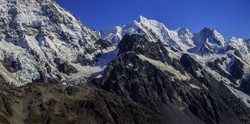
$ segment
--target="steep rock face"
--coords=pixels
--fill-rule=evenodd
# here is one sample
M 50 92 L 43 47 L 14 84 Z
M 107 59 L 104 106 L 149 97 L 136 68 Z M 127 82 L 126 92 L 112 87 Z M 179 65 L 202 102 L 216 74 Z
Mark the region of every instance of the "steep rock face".
M 244 73 L 243 66 L 244 64 L 238 59 L 236 57 L 231 67 L 230 68 L 230 74 L 236 78 L 237 79 L 243 78 L 242 77 Z
M 172 53 L 179 53 L 168 47 L 161 47 L 165 45 L 159 42 L 158 43 L 150 42 L 143 37 L 138 35 L 131 35 L 133 36 L 126 35 L 122 40 L 118 46 L 119 50 L 118 58 L 110 63 L 103 77 L 99 79 L 95 79 L 91 82 L 102 88 L 115 94 L 121 96 L 131 99 L 163 114 L 168 123 L 249 123 L 249 114 L 245 106 L 221 83 L 216 80 L 193 59 L 187 54 L 182 55 L 180 54 L 173 55 Z M 157 49 L 148 49 L 152 47 Z M 159 60 L 158 56 L 162 56 Z
M 243 90 L 245 93 L 250 94 L 250 78 L 249 77 L 244 79 L 243 79 L 240 86 Z
M 220 57 L 222 58 L 217 58 L 213 61 L 211 61 L 207 62 L 208 67 L 209 67 L 213 70 L 217 72 L 222 76 L 228 79 L 233 83 L 236 84 L 236 80 L 232 75 L 222 68 L 222 65 L 223 67 L 225 60 L 226 62 L 226 58 L 224 57 Z
M 170 53 L 166 50 L 164 45 L 160 42 L 154 43 L 156 42 L 150 42 L 146 39 L 138 35 L 133 35 L 133 37 L 132 37 L 129 35 L 125 35 L 123 39 L 118 46 L 119 50 L 119 54 L 125 53 L 131 51 L 135 52 L 137 54 L 141 54 L 146 56 L 150 58 L 155 60 L 159 60 L 163 62 L 168 62 L 169 64 L 170 58 L 168 55 Z M 147 49 L 147 51 L 144 50 Z
M 88 65 L 93 65 L 93 57 L 98 54 L 112 50 L 112 46 L 101 40 L 99 34 L 94 30 L 83 25 L 79 19 L 75 17 L 69 12 L 62 8 L 53 0 L 1 0 L 0 3 L 0 54 L 1 54 L 0 58 L 1 62 L 0 66 L 4 66 L 5 68 L 1 67 L 1 71 L 0 75 L 9 83 L 19 86 L 32 82 L 41 78 L 40 72 L 43 72 L 48 78 L 57 78 L 59 74 L 62 81 L 67 81 L 69 79 L 73 79 L 81 74 L 83 78 L 87 78 L 91 75 L 101 70 L 100 68 L 94 67 L 88 71 L 85 70 L 92 67 L 85 67 Z M 73 63 L 78 59 L 79 55 L 85 58 L 85 63 Z M 60 59 L 64 67 L 63 71 L 58 68 L 58 62 L 54 59 Z M 70 68 L 71 72 L 66 72 L 66 68 Z M 50 71 L 47 71 L 48 67 Z
M 163 123 L 163 117 L 158 113 L 148 109 L 145 107 L 130 100 L 122 98 L 97 88 L 89 84 L 85 84 L 78 86 L 69 87 L 56 84 L 57 85 L 42 83 L 43 84 L 37 83 L 39 84 L 28 84 L 28 85 L 10 90 L 0 92 L 0 123 L 11 124 L 19 123 L 18 124 L 26 123 L 55 124 L 53 123 L 67 124 L 71 123 L 92 124 L 108 123 L 113 124 L 136 123 Z

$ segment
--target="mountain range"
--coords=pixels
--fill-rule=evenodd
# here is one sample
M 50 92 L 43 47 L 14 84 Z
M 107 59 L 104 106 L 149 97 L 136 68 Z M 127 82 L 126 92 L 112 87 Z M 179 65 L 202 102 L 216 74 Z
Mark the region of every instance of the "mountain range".
M 82 24 L 81 20 L 60 6 L 53 0 L 0 0 L 0 7 L 0 114 L 0 123 L 109 123 L 207 123 L 211 124 L 220 123 L 250 123 L 250 75 L 250 40 L 238 38 L 225 39 L 218 31 L 205 28 L 195 34 L 183 27 L 173 30 L 167 29 L 163 23 L 140 16 L 139 21 L 134 21 L 126 25 L 112 27 L 98 32 L 93 29 Z
M 184 54 L 188 54 L 207 70 L 210 74 L 220 82 L 224 83 L 226 86 L 234 88 L 240 90 L 240 91 L 229 88 L 249 106 L 249 102 L 250 100 L 248 94 L 250 93 L 249 88 L 250 62 L 249 57 L 250 59 L 250 40 L 247 40 L 239 38 L 237 39 L 234 37 L 228 40 L 223 37 L 218 31 L 205 28 L 197 33 L 192 33 L 186 28 L 181 27 L 175 30 L 170 30 L 166 28 L 164 24 L 154 20 L 147 19 L 141 15 L 139 21 L 134 21 L 126 25 L 112 27 L 105 30 L 101 30 L 99 33 L 103 39 L 107 40 L 114 44 L 115 47 L 121 40 L 123 36 L 127 34 L 131 35 L 134 34 L 138 34 L 143 36 L 147 39 L 153 42 L 161 42 L 165 45 L 170 46 L 177 51 Z M 170 55 L 174 55 L 174 53 Z M 241 91 L 245 93 L 239 92 Z

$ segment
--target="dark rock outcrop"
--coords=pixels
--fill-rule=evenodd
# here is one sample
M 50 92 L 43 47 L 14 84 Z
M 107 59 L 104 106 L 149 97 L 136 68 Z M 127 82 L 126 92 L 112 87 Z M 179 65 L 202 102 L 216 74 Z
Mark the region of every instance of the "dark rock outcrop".
M 236 83 L 236 79 L 231 75 L 225 72 L 219 65 L 223 65 L 223 64 L 226 59 L 227 58 L 221 57 L 223 58 L 218 58 L 213 61 L 208 62 L 207 65 L 209 67 L 213 70 L 214 70 L 220 74 L 222 76 L 228 78 L 231 82 Z
M 113 46 L 112 43 L 111 43 L 108 41 L 101 39 L 100 39 L 95 43 L 97 46 L 101 46 L 99 48 L 103 49 L 107 49 L 108 47 L 112 47 Z
M 238 59 L 236 57 L 231 67 L 230 68 L 230 73 L 235 79 L 239 79 L 243 76 L 244 72 L 243 67 L 244 64 Z
M 3 61 L 1 61 L 3 65 L 8 71 L 12 73 L 17 72 L 20 68 L 19 63 L 16 61 L 9 61 L 11 60 L 7 57 L 5 57 Z
M 94 60 L 90 60 L 85 58 L 84 56 L 80 55 L 79 54 L 77 58 L 74 62 L 73 60 L 73 63 L 78 63 L 82 65 L 83 66 L 87 66 L 88 65 L 92 66 L 94 64 Z
M 159 40 L 157 43 L 151 42 L 150 42 L 146 39 L 143 37 L 138 35 L 134 35 L 130 36 L 131 35 L 125 35 L 121 41 L 120 42 L 118 46 L 119 50 L 119 54 L 125 53 L 128 52 L 133 52 L 136 54 L 141 54 L 152 59 L 162 61 L 160 62 L 165 62 L 170 63 L 170 57 L 168 56 L 169 52 L 165 49 L 163 44 Z
M 240 85 L 240 89 L 241 87 L 243 91 L 244 92 L 248 94 L 250 94 L 250 78 L 245 78 L 243 79 L 242 80 L 242 81 Z
M 233 50 L 234 50 L 237 49 L 232 46 L 227 46 L 226 51 Z
M 54 61 L 55 64 L 56 62 L 57 66 L 57 67 L 59 71 L 68 75 L 73 74 L 71 73 L 75 73 L 78 71 L 71 65 L 70 65 L 66 62 L 61 61 L 59 58 L 55 58 Z
M 239 50 L 237 48 L 234 52 L 234 54 L 242 59 L 242 56 Z
M 141 54 L 149 58 L 154 60 L 158 60 L 164 63 L 168 63 L 168 64 L 173 66 L 174 68 L 178 70 L 182 73 L 184 72 L 184 69 L 181 65 L 180 67 L 180 62 L 174 58 L 173 59 L 169 57 L 169 53 L 166 49 L 167 46 L 162 43 L 161 41 L 156 42 L 150 42 L 146 39 L 143 37 L 139 35 L 135 35 L 129 36 L 131 35 L 125 35 L 121 41 L 118 46 L 119 50 L 119 54 L 127 53 L 128 52 L 132 52 L 136 54 Z M 172 51 L 177 52 L 178 51 L 171 47 L 171 49 Z

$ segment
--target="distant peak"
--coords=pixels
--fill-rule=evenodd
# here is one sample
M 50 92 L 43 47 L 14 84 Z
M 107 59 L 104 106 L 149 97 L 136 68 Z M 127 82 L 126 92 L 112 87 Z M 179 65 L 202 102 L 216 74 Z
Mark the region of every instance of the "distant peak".
M 216 29 L 213 29 L 214 34 L 215 33 L 219 33 L 218 32 Z
M 148 21 L 148 19 L 142 16 L 140 16 L 139 19 L 140 22 L 144 22 Z
M 186 30 L 188 28 L 183 27 L 179 27 L 178 30 Z
M 213 29 L 213 31 L 212 31 L 214 36 L 219 37 L 223 37 L 217 30 Z
M 200 34 L 206 36 L 207 37 L 211 35 L 212 34 L 212 30 L 206 27 L 204 28 L 200 31 Z
M 189 29 L 184 27 L 180 27 L 175 30 L 177 31 L 179 32 L 180 31 L 189 31 Z
M 213 34 L 217 35 L 221 35 L 217 30 L 213 29 L 212 33 L 213 31 Z
M 202 29 L 201 32 L 212 32 L 212 30 L 206 27 Z
M 233 36 L 229 39 L 232 40 L 237 40 L 237 38 Z

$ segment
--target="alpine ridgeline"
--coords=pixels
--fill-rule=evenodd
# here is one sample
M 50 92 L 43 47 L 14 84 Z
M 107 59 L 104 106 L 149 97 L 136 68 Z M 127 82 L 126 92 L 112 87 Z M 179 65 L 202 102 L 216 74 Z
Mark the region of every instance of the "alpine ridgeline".
M 108 40 L 116 46 L 118 45 L 122 38 L 126 34 L 132 35 L 133 34 L 138 34 L 143 36 L 147 39 L 152 42 L 157 42 L 159 41 L 165 45 L 170 46 L 177 51 L 187 54 L 193 58 L 209 73 L 217 80 L 224 83 L 227 87 L 249 107 L 250 107 L 249 100 L 250 102 L 250 98 L 248 94 L 250 94 L 250 40 L 238 39 L 234 37 L 228 40 L 215 30 L 211 30 L 206 28 L 197 33 L 192 33 L 186 28 L 181 27 L 173 31 L 166 28 L 163 23 L 161 23 L 155 20 L 149 20 L 144 17 L 140 16 L 140 21 L 134 21 L 126 25 L 122 26 L 117 26 L 109 28 L 105 30 L 101 30 L 99 33 L 103 39 Z

